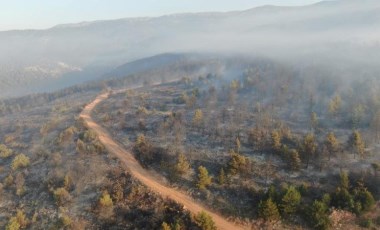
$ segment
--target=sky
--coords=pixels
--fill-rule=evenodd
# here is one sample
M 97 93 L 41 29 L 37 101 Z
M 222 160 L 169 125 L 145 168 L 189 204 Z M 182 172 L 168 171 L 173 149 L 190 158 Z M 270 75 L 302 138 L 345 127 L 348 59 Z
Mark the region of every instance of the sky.
M 243 10 L 259 6 L 266 5 L 292 6 L 313 4 L 322 0 L 26 0 L 0 0 L 0 31 L 19 29 L 44 29 L 52 27 L 58 24 L 74 23 L 86 21 L 113 19 L 132 17 L 151 17 L 179 13 L 198 12 Z

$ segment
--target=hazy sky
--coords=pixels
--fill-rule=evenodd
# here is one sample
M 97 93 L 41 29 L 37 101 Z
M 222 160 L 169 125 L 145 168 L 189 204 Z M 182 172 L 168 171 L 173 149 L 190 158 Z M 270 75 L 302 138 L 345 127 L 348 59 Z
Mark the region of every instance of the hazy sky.
M 241 10 L 267 4 L 278 5 L 305 5 L 321 1 L 322 0 L 0 0 L 0 31 L 16 29 L 37 29 L 48 28 L 58 24 L 105 19 L 112 19 L 129 17 L 156 16 L 168 14 L 188 12 L 219 11 Z

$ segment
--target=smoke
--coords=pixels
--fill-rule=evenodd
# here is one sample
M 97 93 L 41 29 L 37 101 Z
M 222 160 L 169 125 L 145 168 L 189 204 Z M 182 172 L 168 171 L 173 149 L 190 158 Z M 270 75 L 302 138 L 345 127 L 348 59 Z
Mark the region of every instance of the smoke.
M 228 54 L 270 58 L 301 66 L 319 65 L 340 70 L 354 69 L 356 73 L 376 74 L 379 70 L 380 46 L 380 0 L 341 0 L 339 1 L 328 1 L 308 6 L 296 7 L 283 7 L 267 6 L 239 12 L 190 14 L 167 16 L 137 20 L 127 19 L 104 21 L 74 25 L 64 25 L 41 31 L 18 31 L 0 32 L 0 80 L 8 82 L 12 85 L 13 80 L 19 78 L 16 82 L 20 85 L 27 78 L 35 79 L 35 73 L 14 71 L 30 66 L 54 66 L 60 62 L 66 63 L 69 67 L 85 69 L 97 68 L 110 69 L 130 61 L 162 53 L 171 52 Z

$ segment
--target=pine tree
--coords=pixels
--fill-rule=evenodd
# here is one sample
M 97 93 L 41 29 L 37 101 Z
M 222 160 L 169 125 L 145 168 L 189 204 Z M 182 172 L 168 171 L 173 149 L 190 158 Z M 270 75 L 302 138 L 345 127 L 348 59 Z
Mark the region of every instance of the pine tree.
M 349 211 L 353 210 L 355 205 L 354 202 L 353 198 L 349 191 L 346 188 L 338 187 L 333 195 L 332 201 L 333 205 L 334 206 L 341 209 L 349 210 Z
M 270 185 L 266 193 L 265 198 L 268 199 L 270 198 L 272 201 L 277 201 L 279 199 L 279 195 L 274 185 L 272 185 L 274 184 Z
M 280 150 L 281 146 L 281 137 L 279 132 L 275 130 L 276 131 L 272 131 L 271 136 L 271 145 L 274 151 L 278 152 Z
M 270 198 L 265 201 L 261 201 L 259 205 L 259 216 L 264 219 L 268 221 L 276 220 L 280 219 L 280 214 L 276 204 L 273 202 L 271 198 Z
M 302 151 L 304 160 L 305 158 L 306 163 L 306 167 L 308 168 L 310 161 L 311 158 L 314 157 L 316 152 L 317 146 L 314 135 L 312 134 L 307 134 L 304 138 L 302 145 Z
M 361 122 L 363 115 L 365 111 L 364 106 L 361 104 L 356 104 L 352 109 L 352 126 L 353 128 L 357 128 Z
M 359 199 L 362 205 L 362 207 L 364 211 L 368 211 L 372 209 L 374 206 L 376 202 L 371 192 L 366 189 L 365 190 L 361 190 L 358 195 L 358 199 Z
M 299 171 L 301 166 L 301 162 L 298 151 L 294 149 L 291 149 L 289 153 L 290 157 L 290 166 L 293 171 Z
M 211 184 L 211 177 L 210 177 L 206 168 L 202 166 L 199 166 L 198 171 L 199 172 L 197 178 L 197 182 L 196 184 L 199 189 L 206 189 L 207 186 Z
M 198 127 L 200 126 L 203 120 L 203 114 L 202 110 L 198 109 L 196 111 L 195 109 L 193 120 L 193 124 Z
M 317 200 L 316 199 L 310 209 L 309 215 L 310 219 L 310 221 L 315 229 L 326 230 L 331 226 L 331 221 L 329 217 L 328 208 L 326 204 L 320 201 Z
M 236 139 L 236 149 L 237 153 L 240 153 L 241 145 L 241 143 L 238 137 Z
M 256 127 L 250 130 L 248 134 L 248 143 L 252 146 L 254 150 L 258 151 L 262 151 L 264 148 L 266 140 L 265 135 L 265 133 L 263 129 L 257 126 Z
M 318 125 L 318 118 L 316 113 L 314 112 L 312 112 L 310 116 L 310 127 L 314 130 L 316 130 Z
M 223 168 L 221 168 L 221 169 L 218 176 L 218 181 L 220 185 L 223 185 L 225 183 L 226 175 L 225 177 L 225 172 Z
M 360 212 L 367 211 L 371 210 L 374 206 L 376 202 L 371 192 L 367 190 L 363 183 L 359 182 L 357 187 L 354 190 L 354 192 L 355 200 L 360 203 Z
M 380 110 L 378 111 L 377 111 L 372 120 L 371 123 L 370 127 L 372 128 L 374 132 L 376 137 L 377 143 L 380 143 Z
M 379 170 L 380 172 L 380 163 L 375 163 L 377 162 L 371 164 L 371 165 L 373 169 L 375 177 L 379 176 L 378 175 Z
M 364 151 L 365 145 L 363 140 L 362 139 L 360 132 L 359 133 L 356 129 L 351 135 L 348 141 L 348 145 L 353 151 L 353 153 L 358 155 L 362 157 L 363 157 L 364 153 Z
M 64 188 L 69 191 L 71 190 L 73 186 L 73 182 L 72 179 L 69 174 L 66 174 L 64 178 Z
M 331 132 L 326 136 L 325 145 L 329 154 L 329 160 L 330 160 L 332 155 L 336 153 L 338 151 L 339 143 L 337 139 L 334 134 L 334 133 Z
M 338 95 L 336 96 L 330 101 L 328 110 L 329 110 L 330 115 L 334 117 L 335 119 L 339 113 L 341 106 L 341 99 L 339 95 Z
M 347 172 L 344 171 L 340 173 L 340 187 L 348 190 L 349 188 L 349 178 Z
M 177 161 L 175 167 L 176 172 L 180 174 L 186 174 L 190 169 L 190 165 L 187 159 L 183 153 L 180 153 L 178 156 Z
M 281 201 L 280 207 L 282 212 L 287 215 L 291 215 L 295 213 L 296 212 L 301 201 L 301 195 L 297 189 L 295 187 L 291 186 L 287 189 L 287 190 Z

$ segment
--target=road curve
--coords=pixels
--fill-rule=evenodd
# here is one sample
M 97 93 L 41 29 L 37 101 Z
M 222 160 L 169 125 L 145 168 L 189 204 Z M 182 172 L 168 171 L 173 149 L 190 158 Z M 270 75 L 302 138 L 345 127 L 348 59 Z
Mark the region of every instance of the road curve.
M 126 167 L 129 172 L 137 179 L 149 188 L 164 197 L 168 198 L 184 205 L 191 213 L 195 214 L 203 210 L 209 214 L 213 219 L 218 230 L 234 230 L 245 229 L 245 228 L 230 222 L 221 216 L 209 210 L 194 200 L 189 196 L 177 190 L 166 186 L 161 183 L 157 179 L 153 174 L 142 167 L 135 158 L 133 154 L 125 149 L 112 139 L 111 135 L 102 127 L 93 120 L 91 116 L 92 111 L 97 105 L 108 97 L 110 93 L 102 93 L 96 97 L 96 99 L 86 106 L 81 113 L 79 117 L 83 118 L 89 129 L 91 129 L 96 132 L 100 140 L 109 153 L 113 154 L 120 159 L 120 160 Z

